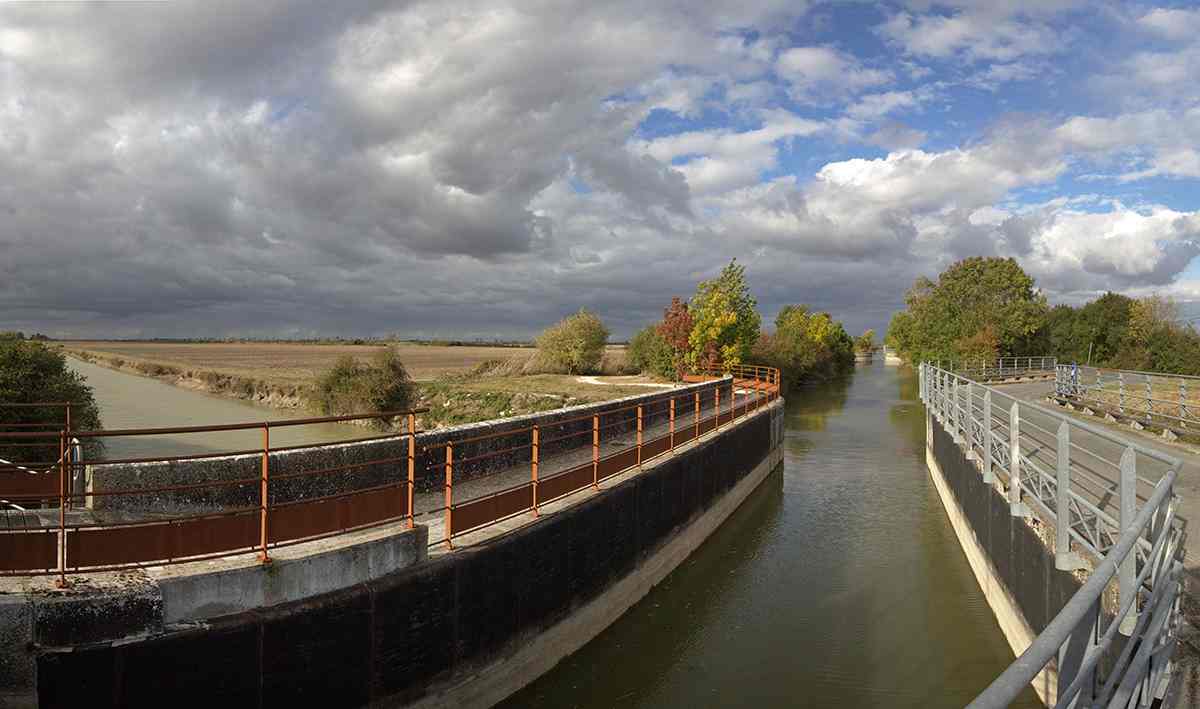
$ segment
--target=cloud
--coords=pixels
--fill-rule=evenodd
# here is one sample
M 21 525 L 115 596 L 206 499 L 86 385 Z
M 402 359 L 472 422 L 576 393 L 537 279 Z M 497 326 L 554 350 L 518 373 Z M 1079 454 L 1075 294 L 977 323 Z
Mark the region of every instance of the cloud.
M 1170 40 L 1195 40 L 1200 34 L 1200 10 L 1188 10 L 1173 8 L 1154 8 L 1138 18 L 1138 24 L 1142 29 Z
M 963 12 L 947 15 L 934 14 L 914 15 L 903 12 L 895 14 L 879 27 L 880 35 L 899 45 L 909 54 L 944 59 L 957 56 L 972 61 L 992 60 L 1010 62 L 1025 56 L 1050 54 L 1062 50 L 1062 36 L 1043 23 L 1013 18 L 999 19 L 986 12 Z
M 791 48 L 779 54 L 775 66 L 776 74 L 789 84 L 792 94 L 798 100 L 820 100 L 854 94 L 859 91 L 891 81 L 894 76 L 889 71 L 865 66 L 854 57 L 831 47 L 817 46 Z

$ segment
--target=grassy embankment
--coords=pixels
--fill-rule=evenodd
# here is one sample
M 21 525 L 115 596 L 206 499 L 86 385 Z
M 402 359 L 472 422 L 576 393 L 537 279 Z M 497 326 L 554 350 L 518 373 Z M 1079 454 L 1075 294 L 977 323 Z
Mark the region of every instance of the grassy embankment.
M 306 406 L 306 392 L 316 377 L 347 353 L 367 361 L 380 346 L 330 344 L 109 342 L 61 342 L 63 349 L 73 356 L 109 368 L 155 378 L 182 387 L 250 401 L 279 408 L 300 409 Z M 417 407 L 431 410 L 421 417 L 420 426 L 427 428 L 491 419 L 646 393 L 649 388 L 631 385 L 586 383 L 575 376 L 537 373 L 534 348 L 426 345 L 402 343 L 396 345 L 417 389 Z M 624 347 L 612 347 L 605 353 L 605 374 L 620 374 L 624 368 Z M 634 378 L 620 382 L 649 380 Z

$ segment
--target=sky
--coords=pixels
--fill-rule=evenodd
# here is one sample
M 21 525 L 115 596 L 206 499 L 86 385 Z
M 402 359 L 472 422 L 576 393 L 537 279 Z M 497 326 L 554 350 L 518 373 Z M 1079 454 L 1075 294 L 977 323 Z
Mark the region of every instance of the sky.
M 803 303 L 841 319 L 851 333 L 884 328 L 915 279 L 972 255 L 1013 256 L 1053 302 L 1080 303 L 1110 290 L 1175 297 L 1186 315 L 1200 314 L 1200 8 L 1195 5 L 1031 0 L 872 3 L 789 0 L 527 0 L 484 2 L 210 1 L 199 3 L 0 3 L 0 326 L 62 337 L 525 337 L 582 306 L 599 313 L 618 339 L 659 318 L 672 296 L 689 296 L 733 258 L 743 265 L 766 322 L 786 303 Z

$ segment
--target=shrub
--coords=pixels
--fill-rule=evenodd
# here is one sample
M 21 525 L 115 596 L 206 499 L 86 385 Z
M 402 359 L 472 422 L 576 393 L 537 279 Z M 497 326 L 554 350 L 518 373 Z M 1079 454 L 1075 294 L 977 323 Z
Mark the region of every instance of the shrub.
M 371 362 L 365 363 L 349 355 L 339 358 L 330 370 L 319 376 L 309 396 L 310 406 L 323 415 L 344 415 L 390 411 L 401 411 L 410 409 L 414 394 L 411 380 L 395 348 L 388 347 L 375 355 Z
M 565 318 L 555 325 L 548 328 L 537 338 L 538 356 L 551 367 L 558 368 L 569 374 L 593 373 L 599 370 L 609 332 L 598 317 L 582 308 L 578 313 Z
M 787 386 L 793 386 L 808 379 L 832 377 L 853 366 L 854 358 L 853 353 L 854 341 L 845 331 L 841 323 L 832 319 L 828 313 L 812 313 L 803 305 L 788 305 L 782 309 L 776 319 L 776 330 L 774 334 L 760 336 L 750 357 L 754 362 L 767 364 L 779 368 Z

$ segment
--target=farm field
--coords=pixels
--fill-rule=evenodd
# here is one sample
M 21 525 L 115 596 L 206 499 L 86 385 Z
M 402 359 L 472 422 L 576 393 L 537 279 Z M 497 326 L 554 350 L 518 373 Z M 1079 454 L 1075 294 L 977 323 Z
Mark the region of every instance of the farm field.
M 282 386 L 306 385 L 343 355 L 351 355 L 365 360 L 370 358 L 381 346 L 272 343 L 190 343 L 144 342 L 62 341 L 61 345 L 68 351 L 81 351 L 107 358 L 118 357 L 132 363 L 158 364 L 183 370 L 206 371 L 265 381 Z M 410 376 L 417 380 L 430 380 L 443 375 L 468 372 L 482 362 L 496 359 L 527 358 L 533 354 L 533 348 L 422 345 L 410 343 L 396 344 Z

